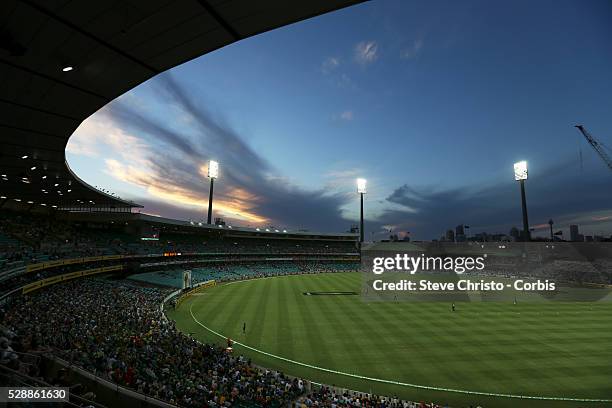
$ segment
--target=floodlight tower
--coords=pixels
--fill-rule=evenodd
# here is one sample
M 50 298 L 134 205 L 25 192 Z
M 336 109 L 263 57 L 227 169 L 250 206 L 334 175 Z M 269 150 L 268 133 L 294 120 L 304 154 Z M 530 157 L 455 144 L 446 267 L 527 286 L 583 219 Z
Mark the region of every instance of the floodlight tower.
M 214 161 L 215 160 L 210 160 L 208 164 L 208 178 L 210 178 L 209 204 L 208 207 L 208 215 L 207 222 L 209 225 L 212 224 L 212 215 L 213 195 L 214 181 L 218 176 L 219 166 L 218 162 Z
M 553 226 L 554 223 L 552 219 L 551 220 L 550 218 L 548 223 L 550 228 L 550 236 L 551 242 L 554 241 Z
M 367 182 L 366 179 L 358 178 L 357 181 L 357 191 L 360 195 L 360 243 L 363 243 L 364 239 L 364 212 L 363 197 L 366 192 L 366 186 Z
M 523 239 L 526 241 L 530 241 L 530 233 L 528 219 L 526 199 L 525 190 L 525 186 L 524 182 L 528 177 L 527 161 L 521 161 L 514 164 L 514 170 L 515 180 L 520 182 L 521 196 L 522 211 L 523 221 Z

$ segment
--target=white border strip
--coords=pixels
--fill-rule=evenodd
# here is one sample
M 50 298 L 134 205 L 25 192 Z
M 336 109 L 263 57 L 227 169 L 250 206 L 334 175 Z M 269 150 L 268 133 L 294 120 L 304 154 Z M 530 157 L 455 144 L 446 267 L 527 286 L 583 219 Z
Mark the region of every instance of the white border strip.
M 237 344 L 245 348 L 258 353 L 280 360 L 297 365 L 329 373 L 365 380 L 420 389 L 465 394 L 498 397 L 521 399 L 560 401 L 587 402 L 603 402 L 607 403 L 612 402 L 612 399 L 594 399 L 582 398 L 554 397 L 536 396 L 495 393 L 475 391 L 429 386 L 376 378 L 359 375 L 316 366 L 293 360 L 264 351 L 236 341 L 232 339 L 232 344 Z M 223 339 L 227 339 L 227 337 L 206 326 L 195 317 L 192 310 L 194 304 L 192 301 L 189 311 L 192 318 L 196 323 L 208 331 Z

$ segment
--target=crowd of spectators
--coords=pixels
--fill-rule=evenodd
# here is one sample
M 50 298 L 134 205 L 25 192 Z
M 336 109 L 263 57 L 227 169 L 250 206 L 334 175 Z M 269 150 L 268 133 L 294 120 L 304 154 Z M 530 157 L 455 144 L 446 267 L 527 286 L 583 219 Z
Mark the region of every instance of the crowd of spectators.
M 0 270 L 8 270 L 21 267 L 28 264 L 60 259 L 75 258 L 106 255 L 141 255 L 171 253 L 194 254 L 202 253 L 211 254 L 217 253 L 232 254 L 329 254 L 356 253 L 355 241 L 321 241 L 228 237 L 221 235 L 190 232 L 161 232 L 157 240 L 141 240 L 136 232 L 127 233 L 123 226 L 112 223 L 101 224 L 75 223 L 38 215 L 1 211 L 0 216 Z
M 240 402 L 268 406 L 275 406 L 291 402 L 303 392 L 303 382 L 289 378 L 279 372 L 255 368 L 248 359 L 228 353 L 224 348 L 200 343 L 178 331 L 172 322 L 163 317 L 159 305 L 166 293 L 159 289 L 112 281 L 87 279 L 54 286 L 52 290 L 42 290 L 18 300 L 7 310 L 2 310 L 1 324 L 9 328 L 14 335 L 11 344 L 25 351 L 44 348 L 52 349 L 65 359 L 104 378 L 162 400 L 188 407 L 215 406 L 231 406 Z
M 294 254 L 327 254 L 356 253 L 355 241 L 314 241 L 290 239 L 239 238 L 235 237 L 228 237 L 224 239 L 213 239 L 191 234 L 162 234 L 157 245 L 161 251 L 179 251 L 196 253 L 200 252 L 211 253 L 245 253 Z
M 431 402 L 416 402 L 404 400 L 394 397 L 376 395 L 344 390 L 340 391 L 332 387 L 322 386 L 317 389 L 313 390 L 297 399 L 294 404 L 294 408 L 311 408 L 315 407 L 330 408 L 448 408 L 448 405 L 441 405 Z
M 237 258 L 227 262 L 190 264 L 189 269 L 191 273 L 191 283 L 195 284 L 212 280 L 219 282 L 269 277 L 281 275 L 346 272 L 359 270 L 360 265 L 358 261 L 341 261 L 296 260 L 280 262 L 257 262 L 253 261 L 247 262 L 243 261 L 237 262 Z M 149 282 L 161 286 L 182 288 L 183 282 L 183 272 L 185 268 L 179 268 L 168 266 L 160 270 L 131 275 L 130 279 L 143 282 Z
M 58 370 L 45 370 L 42 357 L 52 350 L 27 338 L 22 338 L 10 329 L 0 326 L 0 383 L 5 386 L 31 387 L 60 387 L 69 389 L 68 398 L 72 407 L 92 408 L 102 406 L 94 402 L 98 396 L 86 385 L 74 381 L 64 367 Z
M 166 319 L 159 306 L 166 295 L 173 290 L 122 280 L 88 278 L 72 281 L 40 290 L 16 299 L 0 307 L 0 327 L 4 328 L 0 340 L 0 363 L 33 376 L 32 367 L 19 360 L 17 353 L 33 354 L 52 353 L 100 377 L 152 397 L 185 407 L 290 406 L 294 408 L 328 407 L 333 408 L 443 408 L 437 404 L 421 402 L 417 403 L 390 397 L 343 391 L 324 386 L 314 389 L 305 381 L 287 376 L 282 373 L 253 366 L 248 358 L 231 353 L 227 348 L 209 344 L 203 344 L 177 330 L 173 321 Z M 315 264 L 298 266 L 302 273 L 320 271 L 325 267 L 333 269 L 333 264 Z
M 87 270 L 112 265 L 111 261 L 100 261 L 98 262 L 91 262 L 74 264 L 62 265 L 47 269 L 44 269 L 28 273 L 22 273 L 3 279 L 1 274 L 0 276 L 0 296 L 28 284 L 55 276 L 66 274 L 71 272 Z
M 543 261 L 523 263 L 512 258 L 497 258 L 490 256 L 485 269 L 476 273 L 480 276 L 509 278 L 523 277 L 533 279 L 552 279 L 560 283 L 572 285 L 583 285 L 587 284 L 606 285 L 612 285 L 612 260 L 608 259 L 584 260 L 554 260 L 548 259 Z
M 27 264 L 67 258 L 119 254 L 127 252 L 125 246 L 121 241 L 94 230 L 90 230 L 73 225 L 67 222 L 45 217 L 3 211 L 0 218 L 0 269 L 5 269 L 22 266 Z

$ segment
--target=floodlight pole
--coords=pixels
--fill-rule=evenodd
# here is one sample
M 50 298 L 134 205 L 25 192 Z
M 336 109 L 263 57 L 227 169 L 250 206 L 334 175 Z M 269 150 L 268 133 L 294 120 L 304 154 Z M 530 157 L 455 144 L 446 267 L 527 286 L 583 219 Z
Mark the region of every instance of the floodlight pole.
M 364 243 L 364 194 L 363 191 L 360 195 L 360 243 Z
M 364 195 L 367 191 L 366 186 L 367 180 L 362 178 L 357 178 L 357 191 L 360 196 L 360 228 L 359 226 L 360 234 L 360 246 L 364 241 Z
M 554 241 L 553 226 L 553 220 L 551 219 L 549 220 L 550 232 L 550 237 L 552 243 Z
M 208 215 L 207 222 L 209 225 L 212 224 L 212 212 L 213 198 L 214 178 L 210 176 L 210 185 L 209 198 L 208 211 Z
M 526 241 L 530 241 L 530 235 L 528 218 L 527 209 L 525 189 L 525 179 L 519 180 L 520 184 L 521 192 L 522 214 L 523 218 L 523 239 Z

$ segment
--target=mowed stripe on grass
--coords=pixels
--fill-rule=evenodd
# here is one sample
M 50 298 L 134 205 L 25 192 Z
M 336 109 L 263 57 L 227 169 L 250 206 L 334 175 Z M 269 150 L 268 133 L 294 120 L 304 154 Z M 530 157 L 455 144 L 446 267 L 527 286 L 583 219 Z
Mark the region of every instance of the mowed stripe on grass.
M 451 313 L 449 305 L 441 303 L 365 302 L 358 296 L 304 296 L 305 291 L 360 291 L 361 278 L 358 272 L 269 278 L 218 286 L 190 299 L 176 312 L 170 312 L 180 328 L 204 340 L 223 342 L 194 323 L 188 310 L 193 303 L 193 314 L 208 327 L 255 348 L 312 365 L 365 376 L 418 384 L 478 391 L 539 396 L 612 399 L 612 329 L 612 305 L 605 303 L 553 303 L 541 304 L 459 303 L 457 313 Z M 240 348 L 257 363 L 317 381 L 335 384 L 359 390 L 393 394 L 417 400 L 428 399 L 459 405 L 489 402 L 489 406 L 511 406 L 517 402 L 413 389 L 335 375 L 295 365 Z M 586 406 L 581 404 L 529 401 L 529 406 Z M 247 334 L 242 334 L 242 323 L 247 321 Z

